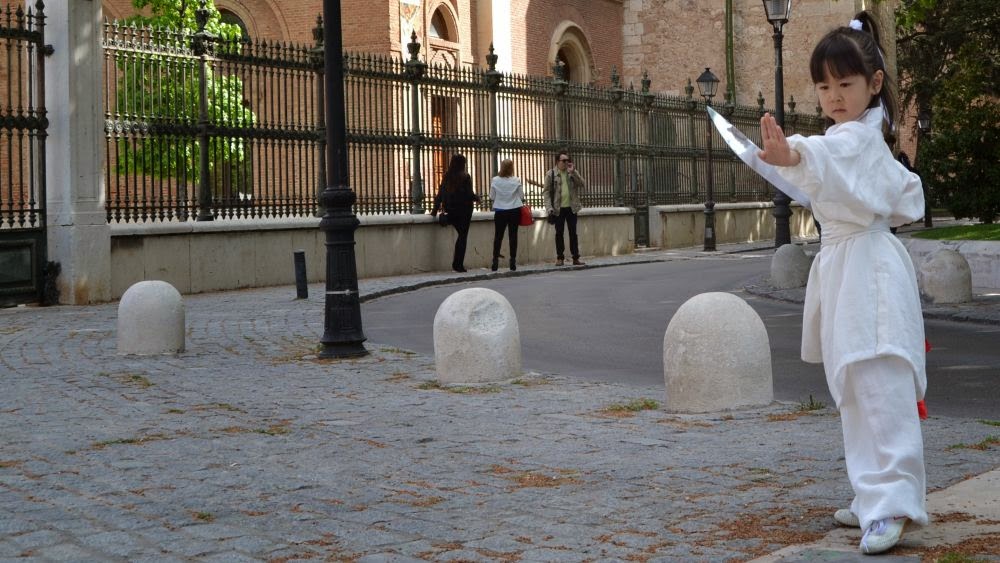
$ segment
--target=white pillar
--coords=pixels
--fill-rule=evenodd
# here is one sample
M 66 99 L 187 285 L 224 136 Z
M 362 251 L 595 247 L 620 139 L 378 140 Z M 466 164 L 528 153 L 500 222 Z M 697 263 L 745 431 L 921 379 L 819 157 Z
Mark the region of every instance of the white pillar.
M 511 23 L 512 18 L 511 7 L 511 0 L 492 0 L 492 39 L 495 53 L 498 57 L 497 71 L 508 73 L 513 71 L 513 57 Z
M 61 271 L 58 280 L 61 303 L 78 304 L 106 301 L 111 298 L 110 267 L 110 232 L 104 208 L 104 140 L 101 90 L 103 73 L 101 44 L 102 22 L 100 1 L 64 1 L 49 2 L 46 6 L 46 41 L 53 46 L 54 52 L 46 61 L 46 106 L 49 120 L 46 165 L 47 185 L 48 259 L 60 263 Z

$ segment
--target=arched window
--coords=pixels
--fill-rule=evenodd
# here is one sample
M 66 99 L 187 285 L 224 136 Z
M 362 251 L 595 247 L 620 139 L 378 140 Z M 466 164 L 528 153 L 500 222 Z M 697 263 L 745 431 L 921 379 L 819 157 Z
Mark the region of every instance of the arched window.
M 447 41 L 454 41 L 448 25 L 448 22 L 440 7 L 434 13 L 431 19 L 428 33 L 430 37 L 441 39 Z
M 226 9 L 219 9 L 222 23 L 234 25 L 238 26 L 241 30 L 241 34 L 244 39 L 249 38 L 249 34 L 248 29 L 245 23 L 238 15 L 231 11 Z

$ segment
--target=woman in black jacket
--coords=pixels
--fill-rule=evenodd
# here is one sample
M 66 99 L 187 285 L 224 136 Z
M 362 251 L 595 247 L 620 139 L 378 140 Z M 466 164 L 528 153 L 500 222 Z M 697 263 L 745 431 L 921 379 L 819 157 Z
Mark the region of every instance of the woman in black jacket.
M 471 176 L 466 172 L 467 158 L 460 154 L 456 154 L 452 158 L 435 199 L 432 214 L 435 218 L 440 208 L 448 217 L 448 222 L 454 227 L 458 234 L 455 246 L 452 268 L 458 272 L 466 272 L 464 265 L 464 259 L 473 210 L 473 204 L 479 200 L 479 196 L 474 193 Z

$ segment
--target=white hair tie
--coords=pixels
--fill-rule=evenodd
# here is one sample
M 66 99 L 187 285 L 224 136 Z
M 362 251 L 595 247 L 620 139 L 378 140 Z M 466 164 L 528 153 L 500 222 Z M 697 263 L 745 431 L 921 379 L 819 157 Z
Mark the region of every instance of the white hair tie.
M 863 27 L 863 23 L 859 20 L 855 19 L 851 19 L 848 25 L 851 29 L 862 31 Z

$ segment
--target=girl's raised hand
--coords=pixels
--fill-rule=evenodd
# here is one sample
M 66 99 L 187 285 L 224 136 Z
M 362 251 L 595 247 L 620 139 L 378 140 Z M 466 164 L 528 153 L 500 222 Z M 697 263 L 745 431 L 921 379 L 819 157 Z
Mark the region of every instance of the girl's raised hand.
M 800 160 L 800 154 L 791 148 L 781 128 L 768 112 L 761 119 L 761 132 L 763 148 L 757 155 L 766 163 L 778 166 L 796 166 Z

